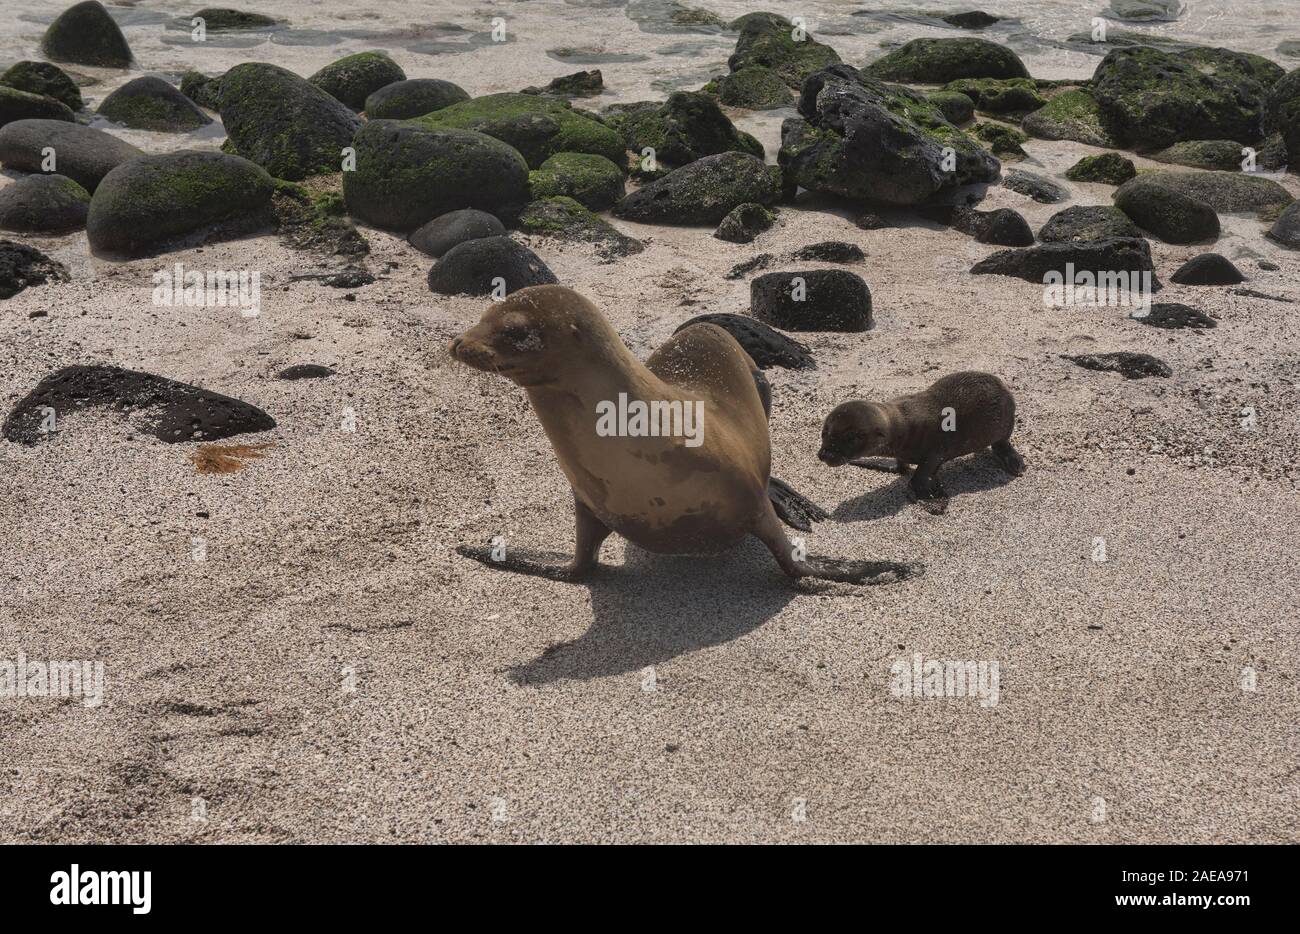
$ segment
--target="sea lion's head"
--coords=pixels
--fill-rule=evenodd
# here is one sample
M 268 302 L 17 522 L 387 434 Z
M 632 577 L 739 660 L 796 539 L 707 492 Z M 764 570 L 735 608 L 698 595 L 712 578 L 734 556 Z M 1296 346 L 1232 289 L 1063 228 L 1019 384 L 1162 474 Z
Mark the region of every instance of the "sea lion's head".
M 452 341 L 449 352 L 454 359 L 481 371 L 501 374 L 524 388 L 556 383 L 575 365 L 611 346 L 610 340 L 622 348 L 621 341 L 596 306 L 571 289 L 557 285 L 543 285 L 519 290 L 489 307 L 479 322 Z
M 819 459 L 831 466 L 841 466 L 851 460 L 862 457 L 886 455 L 890 452 L 891 425 L 888 416 L 878 404 L 861 401 L 850 401 L 837 406 L 825 419 L 822 430 L 822 443 L 818 455 Z

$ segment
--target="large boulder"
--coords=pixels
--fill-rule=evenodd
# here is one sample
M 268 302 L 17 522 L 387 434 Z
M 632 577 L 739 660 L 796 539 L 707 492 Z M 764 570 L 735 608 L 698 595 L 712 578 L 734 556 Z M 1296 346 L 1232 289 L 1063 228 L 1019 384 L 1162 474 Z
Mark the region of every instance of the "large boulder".
M 29 394 L 18 402 L 3 423 L 2 434 L 9 441 L 32 445 L 47 437 L 46 414 L 53 409 L 56 426 L 67 416 L 92 407 L 107 408 L 143 419 L 144 427 L 160 440 L 169 443 L 189 441 L 214 441 L 242 433 L 266 431 L 277 426 L 273 418 L 259 408 L 241 400 L 155 375 L 106 365 L 69 365 L 44 378 Z
M 1066 89 L 1051 97 L 1044 106 L 1026 116 L 1022 123 L 1023 129 L 1033 137 L 1050 140 L 1070 140 L 1101 147 L 1113 147 L 1118 145 L 1103 126 L 1099 105 L 1091 92 L 1085 89 Z
M 1038 236 L 1044 242 L 1072 242 L 1106 240 L 1117 238 L 1141 238 L 1141 231 L 1122 211 L 1112 206 L 1072 206 L 1053 215 L 1042 227 Z
M 61 69 L 52 63 L 23 60 L 11 66 L 0 75 L 0 84 L 15 89 L 54 98 L 75 112 L 85 107 L 78 85 Z
M 989 78 L 1004 79 L 1029 77 L 1029 72 L 1015 52 L 996 43 L 973 37 L 914 39 L 900 48 L 865 66 L 864 72 L 872 77 L 887 81 L 943 84 L 965 78 Z
M 751 135 L 739 132 L 713 99 L 705 94 L 697 92 L 674 92 L 663 105 L 647 103 L 610 109 L 605 118 L 622 134 L 626 147 L 638 155 L 648 148 L 654 151 L 656 161 L 672 166 L 680 166 L 705 156 L 726 152 L 745 152 L 763 159 L 764 149 Z
M 1264 105 L 1263 127 L 1266 132 L 1280 134 L 1286 148 L 1289 164 L 1300 167 L 1300 68 L 1296 68 L 1278 81 L 1266 94 Z
M 78 183 L 62 175 L 28 175 L 0 189 L 0 229 L 28 233 L 55 233 L 78 229 L 85 225 L 91 195 Z
M 1296 202 L 1282 212 L 1266 235 L 1272 240 L 1291 249 L 1300 249 L 1300 202 Z
M 407 75 L 385 52 L 367 51 L 347 56 L 324 67 L 311 76 L 308 81 L 355 111 L 363 110 L 369 95 L 395 82 L 405 81 Z
M 98 253 L 138 256 L 158 252 L 179 239 L 223 239 L 252 232 L 268 224 L 274 181 L 262 168 L 244 158 L 215 152 L 183 151 L 134 159 L 109 172 L 94 193 L 86 225 L 90 246 Z
M 774 327 L 790 331 L 815 331 L 860 332 L 868 330 L 872 323 L 871 295 L 868 286 L 861 277 L 849 271 L 817 269 L 805 271 L 768 273 L 751 280 L 751 314 Z
M 1000 251 L 977 263 L 971 270 L 972 274 L 1001 275 L 1042 283 L 1050 272 L 1066 277 L 1072 271 L 1076 273 L 1090 272 L 1095 276 L 1105 273 L 1151 273 L 1153 289 L 1160 286 L 1155 280 L 1149 244 L 1143 238 L 1047 243 L 1033 247 Z
M 531 172 L 529 178 L 532 199 L 567 196 L 593 211 L 607 210 L 625 195 L 623 174 L 619 167 L 602 156 L 580 153 L 557 153 L 545 161 L 538 169 Z
M 1220 213 L 1252 213 L 1274 211 L 1289 204 L 1295 199 L 1275 180 L 1242 172 L 1190 172 L 1156 171 L 1142 174 L 1119 188 L 1113 196 L 1117 199 L 1127 186 L 1159 186 L 1171 190 L 1203 204 Z
M 1238 268 L 1226 257 L 1220 254 L 1211 252 L 1198 255 L 1184 263 L 1170 278 L 1173 283 L 1187 285 L 1235 285 L 1244 281 L 1244 277 Z
M 7 168 L 34 173 L 50 172 L 67 176 L 92 192 L 110 171 L 125 162 L 144 155 L 142 150 L 108 133 L 74 123 L 39 119 L 17 121 L 0 128 L 0 162 Z M 47 158 L 47 149 L 53 152 L 53 165 Z
M 1229 139 L 1251 144 L 1261 138 L 1261 118 L 1265 88 L 1257 76 L 1254 63 L 1225 50 L 1191 50 L 1177 54 L 1143 46 L 1115 49 L 1107 54 L 1094 73 L 1092 89 L 1105 131 L 1121 144 L 1142 149 L 1162 149 L 1183 139 Z M 1207 56 L 1206 51 L 1223 54 Z
M 470 95 L 459 86 L 449 81 L 437 79 L 407 79 L 388 84 L 373 92 L 365 99 L 364 110 L 368 119 L 408 119 L 418 117 L 470 99 Z
M 220 111 L 220 85 L 221 75 L 209 76 L 195 70 L 188 70 L 182 74 L 179 88 L 182 94 L 201 107 L 216 111 Z
M 1169 243 L 1183 244 L 1215 239 L 1219 235 L 1220 225 L 1216 212 L 1206 204 L 1156 182 L 1151 182 L 1144 178 L 1136 178 L 1122 185 L 1115 194 L 1115 205 L 1137 224 Z
M 74 120 L 73 112 L 66 105 L 51 97 L 31 93 L 0 85 L 0 127 L 19 120 L 36 119 L 70 122 Z
M 47 29 L 42 39 L 41 50 L 50 60 L 92 66 L 122 68 L 129 67 L 134 58 L 121 30 L 103 5 L 96 0 L 86 0 L 67 9 L 56 18 Z
M 745 15 L 732 22 L 731 27 L 740 33 L 736 46 L 728 61 L 729 70 L 734 73 L 750 68 L 764 68 L 775 74 L 789 87 L 797 90 L 808 76 L 822 68 L 840 62 L 840 57 L 832 48 L 817 41 L 806 31 L 797 31 L 791 21 L 776 14 L 760 12 Z
M 748 316 L 726 313 L 714 313 L 693 317 L 676 328 L 674 334 L 696 324 L 713 324 L 723 328 L 737 340 L 760 369 L 779 367 L 790 369 L 816 369 L 816 363 L 808 346 Z
M 1164 149 L 1149 154 L 1148 158 L 1159 162 L 1201 169 L 1235 171 L 1239 169 L 1246 157 L 1241 144 L 1231 140 L 1190 140 L 1176 143 Z
M 183 133 L 209 124 L 213 121 L 191 100 L 163 79 L 153 76 L 141 76 L 130 81 L 107 96 L 98 107 L 99 115 L 130 128 Z
M 558 283 L 556 277 L 536 254 L 507 236 L 495 236 L 465 241 L 449 250 L 428 273 L 428 287 L 436 294 L 490 295 L 503 283 L 505 295 L 529 286 Z
M 877 81 L 846 65 L 835 65 L 810 77 L 804 84 L 798 107 L 801 117 L 787 119 L 782 127 L 782 144 L 778 159 L 789 180 L 806 189 L 845 197 L 908 205 L 921 203 L 944 191 L 969 183 L 993 181 L 1000 172 L 1000 162 L 946 119 L 938 107 L 916 92 Z
M 352 141 L 357 156 L 356 170 L 343 173 L 343 191 L 349 214 L 380 227 L 408 232 L 449 211 L 471 207 L 494 213 L 521 207 L 530 199 L 527 167 L 520 153 L 496 138 L 468 130 L 444 128 L 433 129 L 416 122 L 369 120 Z
M 353 112 L 326 92 L 291 72 L 277 66 L 263 63 L 245 63 L 232 68 L 220 80 L 220 112 L 228 137 L 238 154 L 262 166 L 273 176 L 288 180 L 299 180 L 308 176 L 339 171 L 343 161 L 343 148 L 348 147 L 362 122 Z
M 1065 176 L 1072 181 L 1083 182 L 1094 182 L 1119 186 L 1137 175 L 1136 168 L 1132 161 L 1115 152 L 1108 152 L 1097 155 L 1083 157 L 1066 171 Z
M 408 242 L 421 252 L 434 257 L 439 257 L 454 247 L 468 240 L 507 234 L 506 229 L 499 219 L 489 213 L 469 208 L 449 212 L 431 220 L 409 235 Z
M 469 99 L 414 119 L 412 123 L 428 128 L 473 130 L 501 140 L 522 154 L 530 168 L 536 168 L 557 152 L 578 152 L 600 155 L 621 166 L 625 159 L 625 145 L 620 133 L 593 117 L 576 110 L 566 101 L 548 97 L 518 93 L 500 93 Z
M 750 155 L 732 152 L 708 156 L 690 163 L 631 193 L 615 207 L 614 212 L 619 217 L 647 223 L 690 224 L 717 224 L 735 207 L 748 202 L 771 205 L 779 200 L 781 190 L 780 171 Z

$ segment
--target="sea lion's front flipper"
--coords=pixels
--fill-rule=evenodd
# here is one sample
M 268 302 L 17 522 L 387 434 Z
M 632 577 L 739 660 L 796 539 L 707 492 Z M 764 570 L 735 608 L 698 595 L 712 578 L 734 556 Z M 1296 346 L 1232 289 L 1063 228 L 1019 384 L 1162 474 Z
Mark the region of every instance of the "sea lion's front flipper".
M 558 552 L 540 551 L 512 547 L 500 548 L 490 544 L 481 546 L 459 545 L 455 550 L 463 556 L 477 561 L 494 569 L 540 577 L 561 582 L 574 582 L 583 575 L 576 573 L 568 556 Z
M 870 586 L 897 583 L 924 573 L 924 565 L 917 563 L 904 563 L 888 561 L 863 561 L 812 555 L 808 555 L 799 565 L 806 573 L 804 579 L 811 578 L 836 582 Z
M 770 477 L 768 484 L 768 495 L 776 513 L 785 524 L 800 531 L 811 531 L 811 523 L 829 518 L 829 513 L 796 491 L 778 478 Z

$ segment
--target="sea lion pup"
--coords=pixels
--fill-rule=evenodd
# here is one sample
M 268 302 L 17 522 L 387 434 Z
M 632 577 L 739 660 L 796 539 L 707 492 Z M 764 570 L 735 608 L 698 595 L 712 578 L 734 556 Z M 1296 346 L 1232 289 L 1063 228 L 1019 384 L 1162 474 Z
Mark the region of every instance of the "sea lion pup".
M 1014 477 L 1024 472 L 1024 460 L 1009 443 L 1015 420 L 1015 402 L 1010 392 L 998 378 L 986 373 L 967 371 L 944 376 L 924 391 L 880 403 L 855 400 L 838 405 L 827 417 L 822 427 L 822 444 L 818 457 L 830 466 L 841 466 L 857 458 L 876 456 L 894 457 L 904 475 L 912 464 L 917 466 L 910 485 L 919 499 L 947 497 L 936 473 L 944 462 L 989 447 L 1004 469 Z
M 451 357 L 483 372 L 498 373 L 524 388 L 574 492 L 577 547 L 572 561 L 562 566 L 540 562 L 512 547 L 501 562 L 492 560 L 485 549 L 459 548 L 460 553 L 493 566 L 569 581 L 580 580 L 597 566 L 600 545 L 613 531 L 649 551 L 668 554 L 709 554 L 730 550 L 751 534 L 765 543 L 786 575 L 861 583 L 899 579 L 916 568 L 887 562 L 856 562 L 806 556 L 787 539 L 772 498 L 788 501 L 793 490 L 769 490 L 770 451 L 768 413 L 751 358 L 729 333 L 713 324 L 694 325 L 675 334 L 642 365 L 594 305 L 567 287 L 546 285 L 522 289 L 488 308 L 478 323 L 451 342 Z M 799 496 L 795 504 L 819 519 L 827 515 Z

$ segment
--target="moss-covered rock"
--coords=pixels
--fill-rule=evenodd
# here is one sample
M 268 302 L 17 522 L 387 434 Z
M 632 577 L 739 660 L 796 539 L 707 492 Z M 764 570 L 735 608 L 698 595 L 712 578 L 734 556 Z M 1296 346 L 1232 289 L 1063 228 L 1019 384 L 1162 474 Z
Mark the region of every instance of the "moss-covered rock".
M 624 176 L 618 166 L 601 156 L 582 153 L 559 153 L 547 160 L 536 170 L 530 172 L 529 180 L 531 193 L 534 200 L 559 196 L 569 196 L 590 210 L 599 211 L 607 209 L 624 196 Z
M 370 119 L 410 119 L 434 112 L 460 102 L 470 100 L 470 95 L 460 87 L 452 82 L 439 79 L 408 79 L 387 85 L 369 95 L 365 101 L 365 114 Z
M 977 110 L 994 115 L 1031 112 L 1045 105 L 1046 101 L 1038 92 L 1036 84 L 1031 78 L 996 79 L 988 78 L 972 79 L 968 78 L 950 82 L 945 86 L 945 90 L 962 93 L 973 101 Z
M 1021 145 L 1029 139 L 1023 132 L 1007 125 L 995 123 L 981 123 L 974 130 L 976 137 L 989 145 L 990 150 L 997 156 L 1022 156 L 1026 155 Z
M 1043 107 L 1027 115 L 1022 122 L 1023 129 L 1034 137 L 1050 140 L 1070 140 L 1101 147 L 1114 147 L 1118 145 L 1102 125 L 1100 109 L 1090 90 L 1080 88 L 1064 90 L 1049 98 Z
M 1265 132 L 1279 134 L 1285 147 L 1290 165 L 1300 166 L 1300 68 L 1297 68 L 1275 83 L 1266 95 L 1262 122 Z
M 714 233 L 714 238 L 735 243 L 750 243 L 761 233 L 771 228 L 775 219 L 774 214 L 762 205 L 755 203 L 746 203 L 737 206 L 722 219 Z
M 1196 140 L 1179 142 L 1149 155 L 1154 161 L 1203 169 L 1220 170 L 1234 170 L 1240 168 L 1245 157 L 1242 145 L 1230 140 Z
M 215 111 L 220 111 L 220 75 L 211 77 L 190 69 L 182 74 L 180 85 L 180 92 L 200 107 Z
M 153 76 L 143 76 L 130 81 L 113 92 L 101 102 L 97 112 L 103 117 L 130 128 L 170 132 L 186 132 L 211 123 L 211 119 L 189 98 L 160 78 Z
M 1145 149 L 1161 149 L 1183 139 L 1232 139 L 1251 144 L 1260 138 L 1264 89 L 1248 65 L 1227 57 L 1212 65 L 1187 53 L 1170 54 L 1148 47 L 1114 49 L 1098 65 L 1091 88 L 1099 108 L 1102 124 L 1109 135 L 1124 145 Z
M 823 70 L 805 81 L 798 108 L 802 118 L 793 118 L 784 122 L 779 160 L 788 180 L 807 189 L 850 198 L 909 205 L 919 204 L 946 190 L 970 183 L 993 181 L 999 174 L 1001 164 L 977 142 L 950 123 L 939 108 L 919 93 L 870 78 L 843 63 Z
M 1144 177 L 1132 179 L 1120 187 L 1114 195 L 1115 205 L 1140 227 L 1171 243 L 1182 244 L 1217 238 L 1220 228 L 1218 216 L 1210 206 Z
M 521 93 L 534 94 L 545 94 L 563 97 L 585 97 L 598 96 L 604 89 L 602 72 L 598 69 L 581 71 L 552 79 L 545 87 L 532 87 L 524 88 Z
M 1253 79 L 1266 91 L 1275 85 L 1286 73 L 1283 67 L 1260 55 L 1221 48 L 1196 46 L 1178 52 L 1179 57 L 1194 64 L 1206 74 L 1231 79 Z
M 264 28 L 276 25 L 281 21 L 274 18 L 257 13 L 242 11 L 229 8 L 204 8 L 191 15 L 203 19 L 206 30 L 213 32 Z
M 1029 74 L 1022 61 L 1012 50 L 987 40 L 970 37 L 959 38 L 916 39 L 866 66 L 863 70 L 868 76 L 887 81 L 946 84 L 962 78 L 1028 78 Z
M 776 14 L 761 12 L 744 15 L 729 25 L 740 33 L 735 49 L 727 62 L 732 73 L 755 66 L 770 69 L 790 88 L 798 90 L 807 76 L 825 67 L 840 62 L 840 57 L 831 47 L 818 42 L 808 32 L 797 33 L 791 21 Z
M 748 201 L 770 206 L 779 200 L 783 188 L 779 170 L 748 154 L 728 152 L 701 158 L 628 195 L 614 209 L 615 215 L 631 220 L 649 223 L 685 224 L 717 224 L 735 207 Z
M 644 246 L 640 242 L 617 231 L 612 225 L 569 197 L 559 196 L 539 199 L 528 204 L 519 215 L 519 229 L 530 234 L 574 242 L 586 242 L 595 244 L 598 255 L 607 260 L 642 252 Z
M 926 93 L 926 100 L 938 107 L 945 119 L 956 126 L 969 122 L 974 116 L 974 101 L 967 95 L 952 91 L 942 90 Z
M 680 166 L 705 156 L 725 152 L 745 152 L 760 158 L 764 156 L 763 148 L 753 137 L 738 131 L 712 98 L 702 92 L 674 92 L 663 105 L 645 103 L 608 110 L 605 119 L 622 134 L 626 148 L 639 155 L 652 148 L 656 160 L 671 166 Z
M 19 120 L 34 119 L 56 120 L 70 122 L 74 120 L 73 112 L 66 105 L 51 97 L 21 91 L 11 87 L 0 85 L 0 127 Z
M 13 65 L 0 75 L 0 84 L 18 90 L 53 98 L 75 112 L 85 107 L 78 85 L 62 70 L 52 63 L 23 60 Z
M 92 198 L 86 227 L 91 248 L 100 253 L 140 256 L 156 252 L 183 238 L 217 239 L 246 234 L 272 224 L 270 205 L 275 183 L 261 167 L 240 157 L 210 152 L 184 151 L 144 156 L 118 166 L 103 179 Z
M 368 51 L 347 56 L 324 67 L 310 77 L 308 81 L 355 111 L 362 111 L 369 95 L 386 86 L 407 79 L 404 71 L 384 52 Z
M 343 159 L 342 149 L 348 146 L 362 123 L 346 106 L 324 91 L 286 69 L 263 63 L 245 63 L 232 68 L 222 77 L 220 85 L 220 111 L 227 134 L 240 155 L 257 163 L 279 179 L 298 180 L 312 175 L 339 172 Z
M 793 101 L 792 91 L 781 76 L 773 69 L 761 66 L 747 66 L 717 79 L 705 88 L 706 93 L 716 93 L 721 102 L 729 106 L 753 110 L 766 110 L 789 106 Z
M 1253 213 L 1274 216 L 1278 210 L 1292 203 L 1295 199 L 1284 187 L 1274 180 L 1242 172 L 1211 171 L 1189 172 L 1160 171 L 1144 173 L 1122 186 L 1120 190 L 1129 186 L 1161 186 L 1183 195 L 1220 213 Z
M 0 229 L 28 233 L 54 233 L 77 229 L 85 225 L 91 196 L 80 184 L 62 175 L 27 175 L 0 190 Z
M 133 56 L 121 30 L 103 5 L 96 0 L 86 0 L 67 9 L 56 18 L 47 29 L 42 39 L 41 48 L 46 57 L 54 61 L 103 67 L 125 68 L 130 66 Z
M 474 130 L 505 142 L 522 154 L 530 168 L 536 168 L 557 152 L 581 152 L 603 156 L 616 164 L 622 164 L 626 154 L 623 139 L 617 131 L 591 116 L 576 110 L 566 101 L 542 96 L 508 92 L 473 98 L 416 118 L 412 122 L 427 128 Z
M 522 156 L 507 144 L 483 133 L 453 128 L 432 128 L 413 121 L 369 120 L 352 141 L 357 155 L 356 170 L 344 173 L 343 190 L 348 209 L 353 216 L 383 228 L 410 231 L 449 211 L 471 207 L 494 213 L 514 212 L 530 200 L 527 167 Z
M 40 119 L 16 121 L 0 128 L 0 161 L 6 168 L 35 173 L 53 172 L 69 177 L 92 193 L 111 169 L 144 154 L 140 149 L 108 133 L 74 123 Z M 48 150 L 54 153 L 54 165 L 50 166 L 47 159 Z
M 1069 180 L 1084 182 L 1095 182 L 1114 185 L 1120 185 L 1137 175 L 1136 169 L 1132 161 L 1115 152 L 1084 157 L 1064 173 Z

